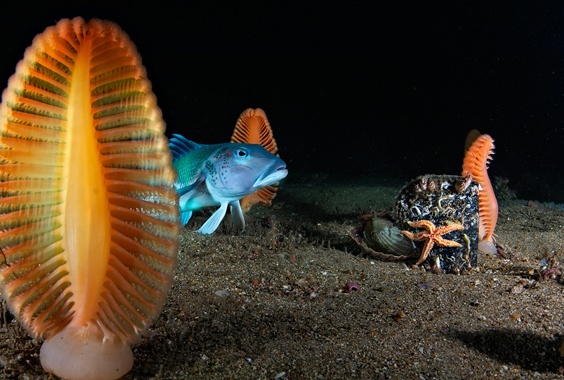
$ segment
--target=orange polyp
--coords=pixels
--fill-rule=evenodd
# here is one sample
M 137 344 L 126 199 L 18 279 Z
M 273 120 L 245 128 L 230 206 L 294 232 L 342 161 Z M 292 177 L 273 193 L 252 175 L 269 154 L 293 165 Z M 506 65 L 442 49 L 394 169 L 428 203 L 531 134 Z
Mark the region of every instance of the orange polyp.
M 130 344 L 136 342 L 162 309 L 175 269 L 179 235 L 178 196 L 174 189 L 175 173 L 164 132 L 164 121 L 137 51 L 127 36 L 113 23 L 97 20 L 86 23 L 80 18 L 62 21 L 37 36 L 24 55 L 1 98 L 0 113 L 0 242 L 5 259 L 4 265 L 0 265 L 0 290 L 12 312 L 34 337 L 46 338 L 41 350 L 41 363 L 45 370 L 63 378 L 82 379 L 117 379 L 131 369 L 133 358 Z

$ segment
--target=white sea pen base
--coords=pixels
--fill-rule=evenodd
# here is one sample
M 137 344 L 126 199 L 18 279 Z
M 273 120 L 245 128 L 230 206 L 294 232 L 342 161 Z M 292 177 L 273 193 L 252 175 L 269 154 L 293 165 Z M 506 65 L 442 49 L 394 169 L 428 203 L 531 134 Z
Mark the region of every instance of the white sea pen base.
M 97 334 L 92 334 L 87 331 L 93 328 L 78 329 L 68 326 L 57 334 L 47 339 L 43 344 L 40 351 L 41 364 L 46 371 L 68 380 L 85 380 L 102 379 L 109 380 L 118 379 L 130 371 L 133 365 L 133 354 L 129 345 L 118 341 L 109 341 L 103 342 Z

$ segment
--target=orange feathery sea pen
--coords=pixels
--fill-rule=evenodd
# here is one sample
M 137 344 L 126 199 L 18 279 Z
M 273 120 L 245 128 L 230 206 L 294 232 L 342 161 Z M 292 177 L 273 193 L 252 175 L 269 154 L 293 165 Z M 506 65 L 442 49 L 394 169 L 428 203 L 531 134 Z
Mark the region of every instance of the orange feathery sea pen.
M 231 143 L 241 143 L 260 144 L 268 151 L 273 154 L 277 155 L 278 150 L 276 142 L 273 136 L 272 129 L 265 113 L 261 108 L 256 109 L 248 108 L 242 112 L 236 123 L 235 129 L 231 138 Z M 272 204 L 272 200 L 276 196 L 277 186 L 273 185 L 269 185 L 260 189 L 255 192 L 244 197 L 240 200 L 241 207 L 244 212 L 248 212 L 253 205 L 258 203 L 263 204 L 268 206 Z
M 176 266 L 179 231 L 178 199 L 174 187 L 175 175 L 164 131 L 165 125 L 137 50 L 126 34 L 116 24 L 106 21 L 75 18 L 62 20 L 35 37 L 3 93 L 0 109 L 0 244 L 6 260 L 0 268 L 0 289 L 12 312 L 35 338 L 46 338 L 39 357 L 45 370 L 65 379 L 116 379 L 128 372 L 134 363 L 130 346 L 160 313 Z
M 479 210 L 479 249 L 493 254 L 497 252 L 493 239 L 498 216 L 498 205 L 492 185 L 487 172 L 489 163 L 494 153 L 494 141 L 488 134 L 481 134 L 476 130 L 470 131 L 466 140 L 466 151 L 462 168 L 462 175 L 465 176 L 469 175 L 482 186 L 478 196 Z

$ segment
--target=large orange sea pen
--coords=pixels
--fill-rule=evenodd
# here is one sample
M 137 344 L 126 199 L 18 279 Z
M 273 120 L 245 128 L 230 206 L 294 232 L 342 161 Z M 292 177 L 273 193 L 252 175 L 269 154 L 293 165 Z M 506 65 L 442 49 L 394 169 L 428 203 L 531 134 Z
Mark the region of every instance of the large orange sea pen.
M 12 312 L 34 337 L 47 338 L 41 349 L 41 363 L 46 370 L 66 379 L 94 378 L 101 379 L 117 379 L 132 368 L 133 356 L 130 347 L 161 311 L 175 269 L 179 232 L 177 195 L 173 187 L 175 176 L 164 132 L 165 126 L 139 55 L 127 35 L 111 22 L 77 18 L 62 20 L 36 37 L 17 68 L 2 96 L 0 111 L 0 244 L 6 260 L 0 269 L 1 291 Z

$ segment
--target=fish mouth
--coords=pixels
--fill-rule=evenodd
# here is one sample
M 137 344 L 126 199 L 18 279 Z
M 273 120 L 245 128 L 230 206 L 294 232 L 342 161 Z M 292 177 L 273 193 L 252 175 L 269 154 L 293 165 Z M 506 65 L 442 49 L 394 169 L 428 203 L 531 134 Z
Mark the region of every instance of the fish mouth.
M 276 182 L 281 180 L 287 176 L 288 172 L 285 165 L 280 166 L 272 171 L 268 171 L 267 175 L 259 177 L 255 182 L 253 186 L 255 188 L 261 188 L 272 184 Z

